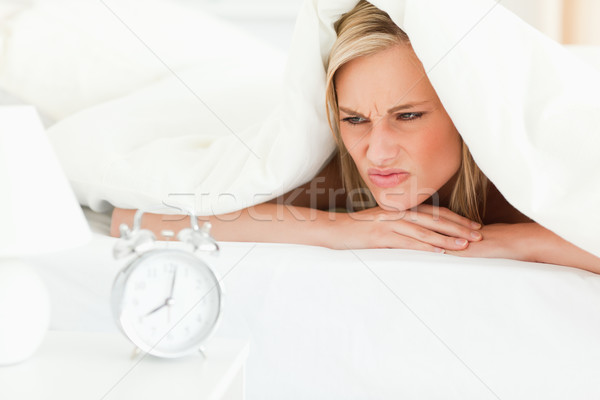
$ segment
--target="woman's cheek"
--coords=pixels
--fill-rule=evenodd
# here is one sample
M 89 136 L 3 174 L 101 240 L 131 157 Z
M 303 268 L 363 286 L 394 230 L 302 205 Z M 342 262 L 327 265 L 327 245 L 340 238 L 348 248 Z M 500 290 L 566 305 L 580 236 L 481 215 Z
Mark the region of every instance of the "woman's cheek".
M 437 179 L 436 185 L 442 186 L 457 172 L 460 167 L 461 159 L 461 146 L 460 137 L 456 131 L 451 131 L 444 135 L 438 135 L 436 140 L 431 140 L 429 146 L 423 151 L 427 153 L 431 172 L 436 171 Z
M 342 133 L 341 137 L 345 148 L 348 153 L 352 158 L 354 162 L 357 166 L 359 170 L 362 163 L 364 157 L 360 156 L 367 153 L 362 149 L 363 145 L 360 137 L 353 135 L 343 135 Z
M 361 136 L 353 133 L 346 133 L 343 129 L 340 135 L 341 137 L 344 144 L 344 145 L 349 153 L 354 157 L 354 153 L 356 153 L 355 149 L 360 145 L 360 142 Z
M 453 167 L 448 164 L 450 160 L 448 157 L 448 147 L 444 140 L 438 136 L 429 132 L 420 132 L 419 140 L 406 145 L 405 148 L 410 157 L 415 180 L 411 189 L 417 191 L 419 200 L 424 200 L 427 196 L 421 199 L 425 194 L 438 190 L 443 185 L 446 174 L 446 170 Z

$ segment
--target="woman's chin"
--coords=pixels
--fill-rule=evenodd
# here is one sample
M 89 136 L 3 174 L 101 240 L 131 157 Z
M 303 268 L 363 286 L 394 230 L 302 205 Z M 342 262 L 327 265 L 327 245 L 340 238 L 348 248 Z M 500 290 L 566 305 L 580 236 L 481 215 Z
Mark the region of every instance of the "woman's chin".
M 413 207 L 415 206 L 411 206 L 409 202 L 399 202 L 397 201 L 393 202 L 389 201 L 389 199 L 386 201 L 382 201 L 382 199 L 377 199 L 377 204 L 378 202 L 379 207 L 386 211 L 395 212 L 397 212 L 404 211 Z
M 386 211 L 403 211 L 415 206 L 417 202 L 415 201 L 411 201 L 411 196 L 396 190 L 376 190 L 371 189 L 374 197 L 379 207 Z
M 397 190 L 395 191 L 381 191 L 377 190 L 372 192 L 378 206 L 384 210 L 389 211 L 404 211 L 418 206 L 431 197 L 431 195 L 427 194 L 415 195 L 412 193 L 403 193 Z

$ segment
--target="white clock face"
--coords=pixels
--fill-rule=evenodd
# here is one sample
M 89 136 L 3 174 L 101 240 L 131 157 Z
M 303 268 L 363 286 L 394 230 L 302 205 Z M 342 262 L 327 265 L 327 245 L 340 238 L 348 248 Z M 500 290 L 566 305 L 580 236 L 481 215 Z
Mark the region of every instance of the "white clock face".
M 152 354 L 165 357 L 177 357 L 197 350 L 199 346 L 213 331 L 219 316 L 221 305 L 221 293 L 219 284 L 209 267 L 192 254 L 177 250 L 155 250 L 145 254 L 138 259 L 128 268 L 130 272 L 124 283 L 121 301 L 120 323 L 127 336 L 141 349 Z

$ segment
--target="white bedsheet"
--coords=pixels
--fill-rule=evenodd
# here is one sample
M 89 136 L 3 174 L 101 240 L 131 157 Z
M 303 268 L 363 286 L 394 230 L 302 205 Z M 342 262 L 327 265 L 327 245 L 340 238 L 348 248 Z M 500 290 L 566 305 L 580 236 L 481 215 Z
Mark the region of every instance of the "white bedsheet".
M 247 396 L 248 400 L 281 399 L 391 399 L 408 398 L 431 399 L 600 399 L 600 276 L 579 269 L 498 259 L 470 259 L 406 250 L 370 250 L 336 251 L 313 246 L 223 242 L 217 265 L 227 293 L 223 320 L 216 335 L 250 339 L 251 345 L 247 374 Z M 49 290 L 52 303 L 52 330 L 116 331 L 109 309 L 109 293 L 113 278 L 122 264 L 111 259 L 115 239 L 95 232 L 93 241 L 87 246 L 67 252 L 33 259 Z M 107 228 L 108 214 L 91 216 L 94 231 Z

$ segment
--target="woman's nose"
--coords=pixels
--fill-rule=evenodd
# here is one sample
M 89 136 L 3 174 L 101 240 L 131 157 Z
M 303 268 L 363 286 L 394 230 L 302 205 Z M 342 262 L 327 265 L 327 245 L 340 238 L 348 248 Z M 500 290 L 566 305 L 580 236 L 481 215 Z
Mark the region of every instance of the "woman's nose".
M 392 129 L 388 121 L 384 118 L 374 124 L 370 133 L 367 154 L 367 158 L 373 165 L 384 166 L 390 165 L 395 161 L 399 154 L 400 143 L 398 142 L 399 138 Z

